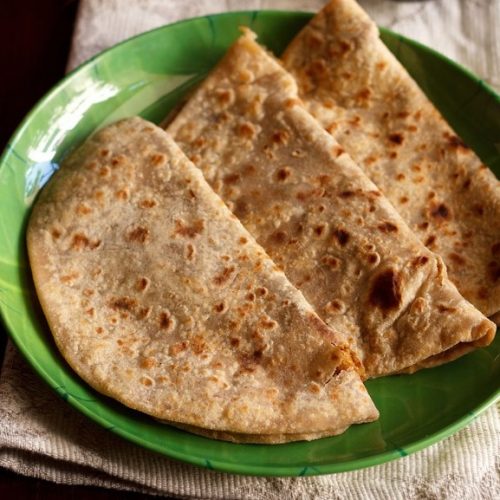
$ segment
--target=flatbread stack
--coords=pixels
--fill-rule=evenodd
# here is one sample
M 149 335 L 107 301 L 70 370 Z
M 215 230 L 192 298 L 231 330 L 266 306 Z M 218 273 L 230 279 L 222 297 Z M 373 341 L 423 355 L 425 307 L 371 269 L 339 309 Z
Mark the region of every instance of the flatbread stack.
M 278 443 L 337 435 L 353 424 L 374 421 L 379 415 L 363 383 L 364 378 L 414 371 L 446 362 L 493 341 L 496 326 L 484 316 L 498 312 L 499 195 L 497 182 L 449 128 L 404 71 L 380 43 L 374 25 L 353 1 L 344 0 L 330 3 L 293 42 L 283 58 L 293 76 L 246 31 L 182 108 L 169 118 L 167 132 L 140 118 L 129 118 L 100 130 L 69 156 L 36 200 L 27 231 L 28 253 L 38 296 L 58 348 L 73 369 L 96 390 L 159 420 L 204 436 L 237 442 Z M 466 299 L 449 279 L 444 260 Z
M 326 323 L 343 333 L 351 348 L 363 363 L 369 378 L 405 371 L 410 372 L 449 361 L 477 347 L 490 344 L 495 332 L 495 326 L 460 295 L 447 277 L 446 269 L 438 256 L 427 249 L 408 227 L 394 208 L 340 146 L 306 110 L 298 98 L 295 81 L 276 60 L 255 42 L 253 33 L 247 31 L 231 48 L 217 67 L 200 86 L 168 127 L 169 132 L 187 155 L 201 170 L 209 183 L 292 282 L 301 291 Z
M 359 376 L 361 368 L 334 331 L 328 328 L 207 184 L 199 170 L 192 165 L 163 130 L 139 118 L 131 118 L 101 130 L 68 158 L 43 191 L 34 208 L 28 227 L 28 251 L 38 296 L 59 349 L 75 371 L 95 389 L 151 416 L 229 439 L 252 442 L 283 442 L 338 434 L 354 423 L 370 421 L 379 416 Z
M 455 283 L 461 294 L 488 317 L 500 312 L 500 184 L 494 175 L 454 132 L 398 61 L 382 42 L 375 24 L 354 0 L 333 0 L 306 26 L 287 48 L 282 58 L 285 66 L 294 75 L 299 87 L 299 93 L 309 111 L 338 142 L 388 198 L 412 230 L 428 248 L 443 258 L 451 280 Z

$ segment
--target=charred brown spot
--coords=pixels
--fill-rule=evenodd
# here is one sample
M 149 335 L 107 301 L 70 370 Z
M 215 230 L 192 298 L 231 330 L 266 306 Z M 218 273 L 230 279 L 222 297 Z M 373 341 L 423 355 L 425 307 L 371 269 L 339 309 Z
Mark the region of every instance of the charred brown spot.
M 222 313 L 226 311 L 226 306 L 224 302 L 220 302 L 220 303 L 215 304 L 213 310 L 217 313 Z
M 233 266 L 228 266 L 230 267 L 225 267 L 222 272 L 213 278 L 213 283 L 216 285 L 220 286 L 227 282 L 235 271 L 235 267 Z
M 408 197 L 404 196 L 401 196 L 399 200 L 401 204 L 404 204 L 408 202 L 409 201 Z
M 314 232 L 317 237 L 321 237 L 326 233 L 327 225 L 325 224 L 319 224 L 321 225 L 317 225 L 314 229 Z
M 430 247 L 434 244 L 436 240 L 436 236 L 435 235 L 431 235 L 424 241 L 425 246 Z
M 172 317 L 170 313 L 164 311 L 159 314 L 159 327 L 162 329 L 170 329 L 173 325 L 173 321 Z
M 451 219 L 451 213 L 449 209 L 444 203 L 441 203 L 436 206 L 432 208 L 430 213 L 434 218 L 443 220 L 447 220 Z
M 287 167 L 285 167 L 277 170 L 276 175 L 277 180 L 281 182 L 282 182 L 289 178 L 291 174 L 291 170 Z
M 491 253 L 494 255 L 500 255 L 500 242 L 493 244 L 491 248 Z
M 395 151 L 389 153 L 389 158 L 393 159 L 397 158 L 398 155 L 397 152 L 393 152 Z
M 157 153 L 150 155 L 150 161 L 152 165 L 157 167 L 165 164 L 167 159 L 165 154 Z
M 332 232 L 334 237 L 338 242 L 341 246 L 345 246 L 348 242 L 350 238 L 350 234 L 346 231 L 342 229 L 336 229 Z
M 236 347 L 238 347 L 240 343 L 240 339 L 235 337 L 231 337 L 230 340 L 230 342 L 231 346 Z
M 385 222 L 383 223 L 378 225 L 378 229 L 383 232 L 385 233 L 396 232 L 398 231 L 398 227 L 394 224 L 390 222 Z
M 187 343 L 188 342 L 184 341 L 178 343 L 174 344 L 169 347 L 169 355 L 174 356 L 187 349 Z
M 81 215 L 87 215 L 91 213 L 92 211 L 92 210 L 88 205 L 84 204 L 79 204 L 76 209 L 76 212 Z
M 142 320 L 148 318 L 152 310 L 152 307 L 150 306 L 148 307 L 143 307 L 139 309 L 136 316 L 137 316 L 137 319 Z
M 395 144 L 399 145 L 403 143 L 404 139 L 404 138 L 403 134 L 399 133 L 393 133 L 388 136 L 389 141 L 390 141 Z
M 133 298 L 125 296 L 117 297 L 111 300 L 109 304 L 112 309 L 117 310 L 129 311 L 133 311 L 137 305 L 137 301 Z
M 224 176 L 223 181 L 225 184 L 229 184 L 230 185 L 238 183 L 241 179 L 240 175 L 236 173 L 231 173 L 233 174 L 228 174 Z
M 268 292 L 267 288 L 263 287 L 258 287 L 256 290 L 257 295 L 261 297 L 265 296 L 269 293 Z
M 275 243 L 280 244 L 285 244 L 288 238 L 286 233 L 283 231 L 275 231 L 272 235 L 272 239 Z
M 246 300 L 251 302 L 255 301 L 256 296 L 255 295 L 253 292 L 249 292 L 246 296 Z
M 349 198 L 354 196 L 355 194 L 355 192 L 351 190 L 344 190 L 339 193 L 339 196 L 342 198 Z
M 100 156 L 104 158 L 108 157 L 111 153 L 108 149 L 104 148 L 99 151 Z
M 367 100 L 370 98 L 371 94 L 371 93 L 370 89 L 366 88 L 364 89 L 362 89 L 359 93 L 358 91 L 357 98 L 360 100 Z
M 370 264 L 374 264 L 378 262 L 379 258 L 379 256 L 378 255 L 374 253 L 371 253 L 367 255 L 367 259 Z
M 104 331 L 102 327 L 96 327 L 96 333 L 100 334 L 104 332 L 102 331 Z
M 71 248 L 75 250 L 82 250 L 86 248 L 92 249 L 96 249 L 100 246 L 101 242 L 100 240 L 96 240 L 92 241 L 86 236 L 82 233 L 76 233 L 72 239 Z
M 406 178 L 404 174 L 400 173 L 396 175 L 396 180 L 402 181 L 403 180 Z
M 248 122 L 244 122 L 237 127 L 237 135 L 238 135 L 243 138 L 248 139 L 252 139 L 254 136 L 256 132 L 255 126 L 252 123 Z
M 429 222 L 425 221 L 423 222 L 418 224 L 418 228 L 424 230 L 426 230 L 429 226 Z
M 462 139 L 455 135 L 448 135 L 447 140 L 448 145 L 453 148 L 458 149 L 468 150 L 469 149 Z
M 248 243 L 248 239 L 245 237 L 240 237 L 239 239 L 239 243 L 242 245 L 246 245 L 244 244 Z
M 453 252 L 448 254 L 448 257 L 454 264 L 459 265 L 463 265 L 467 262 L 466 261 L 463 257 L 456 253 Z
M 115 192 L 115 196 L 117 199 L 126 200 L 128 199 L 129 195 L 129 193 L 127 189 L 120 189 Z
M 139 279 L 138 279 L 136 283 L 136 289 L 139 291 L 145 291 L 149 285 L 150 282 L 148 278 L 143 277 Z
M 150 369 L 156 366 L 157 364 L 155 358 L 151 357 L 145 357 L 140 360 L 140 367 L 144 369 Z
M 456 311 L 456 308 L 446 306 L 442 304 L 438 304 L 437 306 L 440 313 L 451 313 Z
M 425 265 L 429 260 L 430 259 L 426 256 L 418 256 L 412 260 L 412 266 L 417 267 L 419 267 Z
M 54 240 L 58 239 L 61 236 L 62 232 L 55 228 L 54 227 L 51 231 L 51 235 Z
M 394 270 L 388 269 L 378 275 L 375 279 L 371 289 L 369 299 L 371 304 L 379 308 L 385 312 L 398 308 L 401 302 L 400 279 Z
M 114 167 L 117 167 L 123 164 L 127 161 L 126 157 L 123 155 L 116 155 L 118 156 L 114 156 L 111 161 L 111 165 Z
M 339 267 L 340 263 L 339 259 L 333 256 L 328 255 L 323 257 L 322 256 L 321 262 L 332 269 L 336 269 Z
M 286 130 L 281 129 L 279 130 L 278 130 L 273 133 L 271 138 L 273 143 L 283 145 L 287 144 L 288 141 L 290 136 L 288 131 Z
M 134 241 L 140 243 L 145 243 L 149 236 L 149 231 L 147 228 L 143 227 L 137 227 L 129 232 L 127 236 L 128 240 L 130 241 Z
M 195 248 L 192 244 L 188 243 L 186 246 L 186 259 L 192 261 L 195 255 Z
M 204 229 L 205 225 L 204 220 L 199 219 L 194 221 L 192 225 L 188 225 L 179 220 L 175 220 L 175 227 L 174 234 L 190 238 L 194 238 L 198 235 L 201 234 Z
M 470 187 L 471 183 L 471 179 L 467 179 L 463 184 L 463 186 L 462 184 L 463 189 L 468 189 Z
M 142 199 L 139 204 L 141 208 L 147 209 L 148 208 L 152 208 L 157 205 L 157 202 L 155 200 L 149 199 Z

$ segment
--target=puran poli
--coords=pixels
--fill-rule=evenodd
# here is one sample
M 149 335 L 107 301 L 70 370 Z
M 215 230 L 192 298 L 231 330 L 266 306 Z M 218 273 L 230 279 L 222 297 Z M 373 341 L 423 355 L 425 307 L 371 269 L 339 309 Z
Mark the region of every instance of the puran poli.
M 141 119 L 131 118 L 110 126 L 94 135 L 66 160 L 39 196 L 30 218 L 27 236 L 29 257 L 38 296 L 59 349 L 72 368 L 95 389 L 156 418 L 220 433 L 240 433 L 261 440 L 285 441 L 341 433 L 351 424 L 374 420 L 378 414 L 359 376 L 357 363 L 345 346 L 335 344 L 338 336 L 321 321 L 299 291 L 285 277 L 205 181 L 200 171 L 189 162 L 172 139 L 161 129 Z
M 206 179 L 278 265 L 282 267 L 293 284 L 298 287 L 328 325 L 343 333 L 371 377 L 404 371 L 413 371 L 453 359 L 476 347 L 489 344 L 494 336 L 495 326 L 460 295 L 448 279 L 441 259 L 426 248 L 408 227 L 390 203 L 337 143 L 304 108 L 297 96 L 296 82 L 275 59 L 257 44 L 252 33 L 248 31 L 229 50 L 223 59 L 168 125 L 168 130 L 188 156 L 202 171 Z
M 285 66 L 297 80 L 300 94 L 308 109 L 345 149 L 394 205 L 405 221 L 427 247 L 442 257 L 447 267 L 449 276 L 463 296 L 489 317 L 500 311 L 500 183 L 469 147 L 457 136 L 399 62 L 381 41 L 375 24 L 354 0 L 333 0 L 302 30 L 285 51 L 282 58 Z

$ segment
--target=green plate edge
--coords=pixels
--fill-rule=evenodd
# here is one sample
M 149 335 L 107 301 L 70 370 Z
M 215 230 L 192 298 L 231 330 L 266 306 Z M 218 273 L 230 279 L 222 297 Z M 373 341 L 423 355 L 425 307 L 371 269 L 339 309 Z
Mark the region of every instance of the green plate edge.
M 399 448 L 363 458 L 330 464 L 318 464 L 313 466 L 305 463 L 300 466 L 276 466 L 271 470 L 267 467 L 229 463 L 222 460 L 204 459 L 171 449 L 166 450 L 160 445 L 144 440 L 136 434 L 115 426 L 107 419 L 98 414 L 77 398 L 67 393 L 63 394 L 64 399 L 81 412 L 104 427 L 129 440 L 164 455 L 206 468 L 233 473 L 266 476 L 305 476 L 349 471 L 380 464 L 416 452 L 449 436 L 467 425 L 483 411 L 500 399 L 500 387 L 493 394 L 466 414 L 437 432 Z M 146 34 L 164 29 L 166 25 L 128 39 L 96 55 L 67 75 L 41 99 L 21 123 L 12 136 L 0 160 L 0 166 L 5 166 L 5 160 L 10 153 L 9 145 L 15 143 L 29 125 L 32 117 L 56 94 L 63 91 L 65 86 L 82 68 L 86 68 L 99 61 L 105 54 L 119 46 L 130 44 L 136 39 Z M 500 104 L 500 97 L 474 74 L 457 63 L 424 45 L 395 33 L 387 29 L 381 28 L 381 38 L 397 56 L 399 50 L 403 50 L 406 45 L 431 54 L 445 64 L 455 68 L 477 83 L 478 87 L 492 98 L 496 103 Z M 61 396 L 61 388 L 47 372 L 44 366 L 9 326 L 8 321 L 2 308 L 0 308 L 0 317 L 17 347 L 39 375 Z M 184 20 L 168 25 L 170 27 L 199 20 L 243 15 L 255 17 L 266 15 L 295 15 L 300 24 L 304 24 L 312 17 L 312 13 L 270 10 L 268 11 L 245 11 L 225 13 Z M 440 109 L 447 119 L 446 109 Z

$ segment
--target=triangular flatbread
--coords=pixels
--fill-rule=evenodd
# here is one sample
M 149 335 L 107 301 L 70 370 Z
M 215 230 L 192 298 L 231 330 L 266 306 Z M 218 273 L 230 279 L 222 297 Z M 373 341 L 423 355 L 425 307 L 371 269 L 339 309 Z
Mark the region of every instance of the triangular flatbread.
M 359 376 L 359 365 L 345 346 L 337 345 L 338 335 L 327 327 L 205 181 L 199 169 L 190 163 L 170 137 L 161 129 L 139 118 L 130 118 L 101 130 L 69 157 L 41 193 L 30 218 L 27 237 L 30 262 L 39 299 L 59 349 L 73 369 L 94 388 L 135 409 L 181 426 L 193 426 L 224 439 L 227 433 L 241 433 L 240 440 L 282 442 L 338 434 L 352 424 L 374 420 L 378 414 Z
M 375 24 L 354 0 L 336 0 L 330 2 L 300 33 L 287 48 L 282 58 L 285 66 L 297 80 L 300 95 L 308 109 L 342 146 L 394 205 L 405 221 L 426 246 L 444 259 L 450 277 L 462 295 L 489 317 L 500 311 L 500 183 L 494 175 L 454 132 L 394 56 L 381 41 Z
M 199 167 L 210 184 L 289 278 L 303 293 L 326 323 L 344 334 L 354 351 L 364 363 L 368 375 L 373 377 L 440 364 L 491 342 L 495 331 L 494 325 L 460 295 L 447 277 L 446 270 L 440 258 L 426 248 L 408 227 L 390 203 L 337 143 L 305 109 L 298 98 L 295 81 L 276 60 L 257 44 L 252 33 L 247 31 L 230 49 L 224 58 L 169 124 L 168 130 L 192 161 Z

